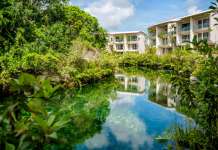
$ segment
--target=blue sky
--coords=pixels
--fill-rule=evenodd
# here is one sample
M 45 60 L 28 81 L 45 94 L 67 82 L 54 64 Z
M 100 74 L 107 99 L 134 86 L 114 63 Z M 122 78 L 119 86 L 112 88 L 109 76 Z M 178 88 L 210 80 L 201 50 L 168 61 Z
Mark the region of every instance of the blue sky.
M 146 27 L 151 25 L 162 21 L 179 17 L 189 14 L 208 9 L 212 0 L 70 0 L 71 4 L 78 6 L 84 10 L 88 12 L 94 16 L 97 17 L 101 25 L 109 31 L 132 31 L 139 30 L 146 31 Z

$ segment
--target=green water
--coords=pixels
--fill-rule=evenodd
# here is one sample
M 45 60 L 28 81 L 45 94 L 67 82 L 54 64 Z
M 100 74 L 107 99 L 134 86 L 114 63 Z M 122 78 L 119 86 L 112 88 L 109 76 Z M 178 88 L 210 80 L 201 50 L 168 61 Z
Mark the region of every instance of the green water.
M 170 74 L 155 72 L 146 72 L 142 71 L 137 73 L 133 71 L 128 73 L 122 72 L 117 72 L 114 78 L 77 89 L 60 91 L 50 99 L 46 101 L 42 101 L 40 105 L 32 106 L 32 108 L 37 107 L 37 110 L 45 112 L 38 115 L 29 113 L 25 107 L 25 103 L 31 102 L 19 102 L 18 107 L 16 106 L 18 124 L 13 128 L 16 132 L 27 127 L 23 137 L 18 134 L 12 133 L 7 133 L 7 131 L 0 130 L 1 138 L 7 137 L 7 143 L 14 143 L 17 139 L 19 144 L 22 138 L 23 149 L 76 149 L 80 150 L 93 149 L 163 149 L 167 147 L 167 143 L 159 143 L 155 138 L 163 133 L 174 125 L 179 124 L 185 125 L 187 121 L 186 117 L 180 113 L 176 112 L 175 108 L 179 103 L 179 98 L 172 89 L 169 79 Z M 17 103 L 11 100 L 9 101 L 4 100 L 1 104 L 1 113 L 3 113 L 7 107 Z M 49 124 L 49 120 L 53 120 L 51 127 L 40 125 L 45 119 L 45 124 Z M 28 124 L 31 120 L 35 123 Z M 27 134 L 31 130 L 31 135 Z M 7 122 L 1 125 L 7 125 Z M 54 126 L 55 123 L 60 126 Z M 44 120 L 40 119 L 41 116 Z

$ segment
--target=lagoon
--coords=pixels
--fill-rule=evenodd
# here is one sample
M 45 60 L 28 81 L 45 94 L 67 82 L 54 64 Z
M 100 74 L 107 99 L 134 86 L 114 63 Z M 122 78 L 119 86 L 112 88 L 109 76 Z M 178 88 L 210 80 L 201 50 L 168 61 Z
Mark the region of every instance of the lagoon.
M 146 70 L 121 70 L 117 71 L 113 77 L 106 80 L 75 89 L 61 89 L 54 93 L 51 97 L 43 99 L 40 97 L 41 93 L 36 93 L 34 97 L 16 97 L 12 95 L 1 102 L 0 118 L 3 122 L 4 127 L 10 127 L 11 123 L 4 118 L 11 114 L 16 120 L 12 125 L 15 127 L 10 130 L 0 130 L 1 138 L 7 139 L 7 142 L 14 143 L 18 140 L 20 149 L 55 149 L 100 150 L 122 149 L 129 150 L 147 149 L 150 150 L 163 149 L 167 149 L 168 144 L 174 144 L 173 141 L 169 141 L 161 142 L 156 139 L 165 134 L 176 125 L 187 126 L 191 119 L 176 111 L 181 97 L 177 94 L 177 90 L 172 85 L 170 81 L 171 74 L 166 72 Z M 20 132 L 23 135 L 20 137 Z
M 180 113 L 177 112 L 175 108 L 178 103 L 177 99 L 177 95 L 173 95 L 173 93 L 171 90 L 171 84 L 159 76 L 155 78 L 151 79 L 145 77 L 134 73 L 130 75 L 117 73 L 115 76 L 118 81 L 118 85 L 115 90 L 116 96 L 114 99 L 109 99 L 110 103 L 109 108 L 110 111 L 105 121 L 102 125 L 101 130 L 88 139 L 85 140 L 85 142 L 76 146 L 76 149 L 80 150 L 97 149 L 107 150 L 116 149 L 134 150 L 143 149 L 167 149 L 167 145 L 170 143 L 161 143 L 156 140 L 155 139 L 177 124 L 183 125 L 187 125 L 189 119 Z

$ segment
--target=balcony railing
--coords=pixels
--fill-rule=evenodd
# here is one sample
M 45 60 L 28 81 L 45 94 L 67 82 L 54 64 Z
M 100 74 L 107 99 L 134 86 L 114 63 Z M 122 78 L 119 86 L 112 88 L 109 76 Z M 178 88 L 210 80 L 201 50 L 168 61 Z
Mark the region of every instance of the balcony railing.
M 176 31 L 172 31 L 168 32 L 168 35 L 172 35 L 170 36 L 175 35 L 176 35 Z
M 181 27 L 180 30 L 181 32 L 185 32 L 190 31 L 190 26 L 188 27 Z
M 200 30 L 208 30 L 210 28 L 209 25 L 195 25 L 194 28 L 195 31 Z
M 139 41 L 139 38 L 134 39 L 136 38 L 132 39 L 127 39 L 127 42 L 134 42 Z
M 149 36 L 152 37 L 156 37 L 156 33 L 149 33 Z
M 124 42 L 124 39 L 116 39 L 115 42 Z
M 189 43 L 190 41 L 190 39 L 182 39 L 182 43 Z

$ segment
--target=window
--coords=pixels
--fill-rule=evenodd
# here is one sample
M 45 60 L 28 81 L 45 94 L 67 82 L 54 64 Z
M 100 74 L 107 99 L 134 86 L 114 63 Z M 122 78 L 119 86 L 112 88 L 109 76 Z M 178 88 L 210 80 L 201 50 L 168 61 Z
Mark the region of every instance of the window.
M 190 29 L 190 23 L 185 23 L 187 24 L 182 24 L 181 29 L 183 31 L 189 31 Z
M 209 32 L 206 32 L 202 33 L 198 33 L 197 36 L 198 41 L 203 40 L 208 40 L 209 38 Z
M 203 33 L 203 38 L 204 40 L 208 40 L 209 38 L 209 34 L 210 33 L 207 32 Z
M 128 49 L 131 50 L 137 50 L 138 49 L 138 45 L 136 44 L 128 44 Z
M 138 39 L 137 35 L 130 35 L 132 36 L 128 36 L 127 40 L 130 41 L 137 41 Z
M 113 38 L 111 38 L 110 41 L 113 42 Z
M 209 26 L 209 19 L 204 19 L 203 22 L 203 28 L 208 28 Z
M 201 20 L 198 20 L 198 29 L 207 28 L 209 28 L 209 19 L 205 19 Z
M 189 42 L 190 40 L 190 35 L 182 35 L 182 42 L 184 43 L 185 42 Z
M 202 40 L 202 33 L 198 33 L 197 37 L 198 41 Z
M 123 42 L 123 36 L 116 36 L 116 42 Z
M 117 44 L 116 47 L 117 50 L 123 50 L 124 47 L 123 44 Z
M 152 40 L 152 45 L 156 45 L 156 40 L 154 40 L 156 39 Z
M 138 49 L 138 45 L 137 44 L 133 44 L 132 47 L 132 49 L 137 50 Z
M 163 40 L 163 45 L 167 45 L 168 44 L 168 40 L 169 39 L 165 38 Z
M 133 77 L 128 80 L 133 83 L 138 83 L 138 78 L 137 77 Z
M 198 29 L 201 29 L 202 27 L 202 20 L 198 20 Z

